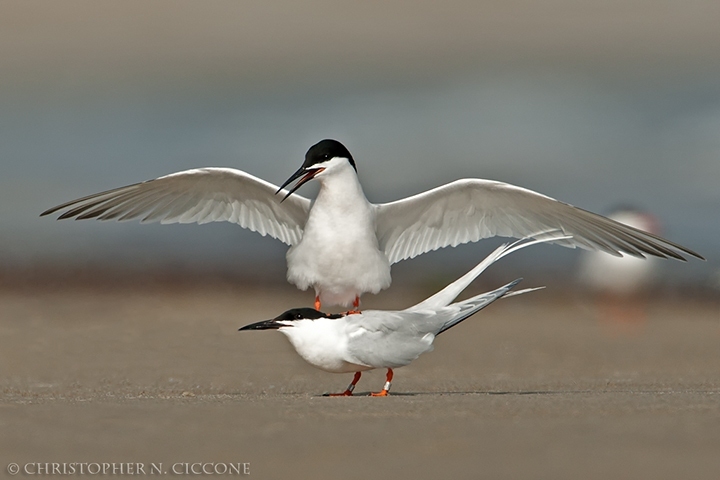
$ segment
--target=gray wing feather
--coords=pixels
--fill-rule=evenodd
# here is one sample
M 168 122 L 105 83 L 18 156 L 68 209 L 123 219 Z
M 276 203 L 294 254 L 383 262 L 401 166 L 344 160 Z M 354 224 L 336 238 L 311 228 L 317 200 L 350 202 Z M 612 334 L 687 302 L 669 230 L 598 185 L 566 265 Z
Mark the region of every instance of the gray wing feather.
M 627 254 L 638 257 L 647 255 L 684 260 L 683 253 L 702 259 L 700 255 L 682 246 L 654 235 L 520 187 L 500 182 L 478 179 L 462 179 L 417 195 L 394 202 L 376 205 L 377 232 L 380 246 L 392 264 L 427 252 L 449 246 L 453 246 L 495 236 L 520 238 L 532 236 L 538 232 L 556 229 L 571 237 L 558 240 L 553 243 L 572 248 L 578 247 L 591 250 L 601 250 L 616 256 Z
M 504 295 L 521 280 L 517 280 L 496 290 L 479 295 L 468 300 L 437 309 L 417 310 L 407 310 L 399 312 L 377 311 L 368 311 L 350 317 L 347 330 L 348 340 L 345 360 L 350 363 L 378 368 L 396 368 L 409 364 L 422 354 L 433 349 L 433 341 L 437 335 L 456 325 Z
M 422 330 L 427 324 L 427 312 L 406 312 L 374 311 L 370 310 L 359 314 L 349 316 L 351 321 L 348 325 L 347 362 L 377 368 L 395 368 L 409 364 L 424 352 L 431 351 L 434 334 Z M 434 312 L 429 315 L 435 318 Z
M 409 364 L 423 353 L 431 351 L 433 342 L 437 335 L 454 326 L 508 293 L 522 279 L 518 279 L 493 291 L 481 294 L 461 302 L 435 309 L 393 311 L 366 311 L 361 314 L 349 316 L 346 333 L 348 338 L 346 362 L 378 368 L 395 368 Z
M 442 324 L 436 334 L 438 335 L 458 324 L 476 313 L 495 301 L 507 295 L 513 287 L 517 285 L 523 279 L 518 279 L 493 291 L 484 293 L 452 305 L 460 310 L 449 320 Z M 518 293 L 526 293 L 535 289 L 527 289 Z
M 140 218 L 140 222 L 181 223 L 202 223 L 225 221 L 232 222 L 256 232 L 276 238 L 289 245 L 294 245 L 300 241 L 311 204 L 310 200 L 296 194 L 288 197 L 282 204 L 276 194 L 277 186 L 239 170 L 227 168 L 201 168 L 175 173 L 152 180 L 99 193 L 68 202 L 45 211 L 41 216 L 64 210 L 59 219 L 71 218 L 126 221 Z

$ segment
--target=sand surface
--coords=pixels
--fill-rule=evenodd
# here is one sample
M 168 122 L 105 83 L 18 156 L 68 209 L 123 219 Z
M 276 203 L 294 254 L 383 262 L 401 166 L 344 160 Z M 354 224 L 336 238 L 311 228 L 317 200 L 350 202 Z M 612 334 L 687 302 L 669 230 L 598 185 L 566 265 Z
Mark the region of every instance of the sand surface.
M 248 464 L 251 478 L 522 478 L 573 479 L 646 478 L 661 479 L 720 478 L 720 306 L 714 302 L 681 298 L 660 300 L 649 307 L 599 309 L 589 298 L 559 298 L 545 292 L 500 301 L 437 339 L 435 350 L 396 372 L 391 398 L 327 398 L 320 394 L 344 389 L 352 376 L 323 373 L 305 364 L 278 332 L 237 332 L 238 327 L 308 303 L 308 294 L 231 286 L 160 288 L 85 289 L 61 287 L 39 291 L 0 291 L 0 472 L 12 461 L 22 466 L 48 462 L 127 462 L 158 465 L 170 475 L 172 466 L 195 463 Z M 421 299 L 423 293 L 394 293 L 373 301 L 373 307 L 403 307 Z M 380 389 L 384 380 L 384 371 L 364 373 L 357 392 Z

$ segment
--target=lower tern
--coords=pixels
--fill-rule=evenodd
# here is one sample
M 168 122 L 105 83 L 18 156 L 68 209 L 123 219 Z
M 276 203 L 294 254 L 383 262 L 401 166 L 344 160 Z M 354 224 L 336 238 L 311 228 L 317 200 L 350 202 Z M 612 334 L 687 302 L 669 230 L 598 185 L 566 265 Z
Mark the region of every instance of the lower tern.
M 338 141 L 325 139 L 310 148 L 301 167 L 280 187 L 236 169 L 211 167 L 186 170 L 143 182 L 83 197 L 46 210 L 41 216 L 64 210 L 58 219 L 139 220 L 143 222 L 186 223 L 231 222 L 288 244 L 287 261 L 287 280 L 303 290 L 313 287 L 315 294 L 315 309 L 319 310 L 323 304 L 359 307 L 361 294 L 375 294 L 391 285 L 391 264 L 428 252 L 496 236 L 522 238 L 542 230 L 562 230 L 569 238 L 554 242 L 566 247 L 603 251 L 615 256 L 630 255 L 636 257 L 652 256 L 685 260 L 684 254 L 703 259 L 700 255 L 676 243 L 518 186 L 485 179 L 462 179 L 404 199 L 384 204 L 373 204 L 366 199 L 357 175 L 357 166 L 348 149 Z M 312 178 L 320 183 L 319 193 L 314 201 L 293 193 Z M 276 195 L 297 179 L 297 183 L 281 199 Z
M 325 371 L 335 373 L 355 373 L 353 380 L 344 392 L 327 395 L 334 396 L 351 396 L 363 371 L 380 368 L 387 368 L 386 381 L 382 390 L 371 396 L 387 396 L 390 389 L 394 369 L 407 365 L 424 353 L 433 350 L 433 342 L 437 336 L 466 319 L 498 299 L 537 290 L 537 288 L 511 291 L 521 280 L 520 278 L 495 290 L 455 303 L 451 303 L 472 281 L 497 260 L 515 251 L 537 243 L 570 239 L 566 236 L 544 234 L 535 240 L 526 239 L 500 246 L 469 272 L 434 295 L 414 306 L 400 311 L 366 310 L 354 315 L 328 314 L 309 308 L 298 308 L 289 310 L 275 318 L 241 327 L 239 331 L 256 330 L 278 330 L 286 336 L 299 355 L 310 364 Z

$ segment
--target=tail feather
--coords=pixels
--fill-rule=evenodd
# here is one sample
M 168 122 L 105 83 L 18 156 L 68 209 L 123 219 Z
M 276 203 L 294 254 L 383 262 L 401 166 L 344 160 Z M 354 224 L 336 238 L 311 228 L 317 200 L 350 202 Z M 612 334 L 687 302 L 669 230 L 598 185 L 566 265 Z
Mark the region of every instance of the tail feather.
M 525 293 L 536 289 L 527 289 L 516 292 L 511 292 L 512 288 L 523 280 L 520 278 L 501 287 L 495 290 L 478 295 L 453 305 L 460 307 L 460 311 L 458 315 L 444 324 L 437 334 L 441 333 L 458 324 L 497 300 L 511 294 Z
M 471 270 L 463 276 L 434 295 L 407 310 L 432 309 L 436 309 L 444 307 L 450 304 L 471 282 L 491 265 L 500 259 L 509 254 L 529 246 L 540 243 L 551 242 L 571 238 L 571 236 L 562 234 L 561 230 L 549 230 L 532 236 L 536 238 L 526 237 L 510 244 L 504 244 L 496 249 Z
M 528 288 L 524 289 L 515 291 L 510 291 L 503 295 L 502 298 L 506 298 L 523 294 L 546 288 L 545 286 L 541 286 L 539 287 Z

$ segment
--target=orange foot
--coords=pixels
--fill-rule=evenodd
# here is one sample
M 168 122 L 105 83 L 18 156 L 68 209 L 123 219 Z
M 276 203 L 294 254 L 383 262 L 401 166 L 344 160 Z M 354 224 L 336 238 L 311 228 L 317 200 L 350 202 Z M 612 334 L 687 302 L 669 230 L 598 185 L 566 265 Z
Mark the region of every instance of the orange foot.
M 356 385 L 361 377 L 361 372 L 356 372 L 353 379 L 351 383 L 344 392 L 340 393 L 333 393 L 325 394 L 324 396 L 336 397 L 337 396 L 353 396 L 353 391 Z
M 320 299 L 318 295 L 317 297 L 316 295 L 314 305 L 315 310 L 320 311 L 321 305 Z
M 393 370 L 388 367 L 386 377 L 386 382 L 383 388 L 380 392 L 370 392 L 370 396 L 376 397 L 380 396 L 381 397 L 388 396 L 390 387 L 391 386 L 391 382 L 393 378 Z
M 322 395 L 325 396 L 333 397 L 342 396 L 353 396 L 353 394 L 351 390 L 347 390 L 341 393 L 329 393 Z
M 361 313 L 360 309 L 359 308 L 360 300 L 358 296 L 357 295 L 355 299 L 353 302 L 353 309 L 346 312 L 345 315 L 357 314 Z

